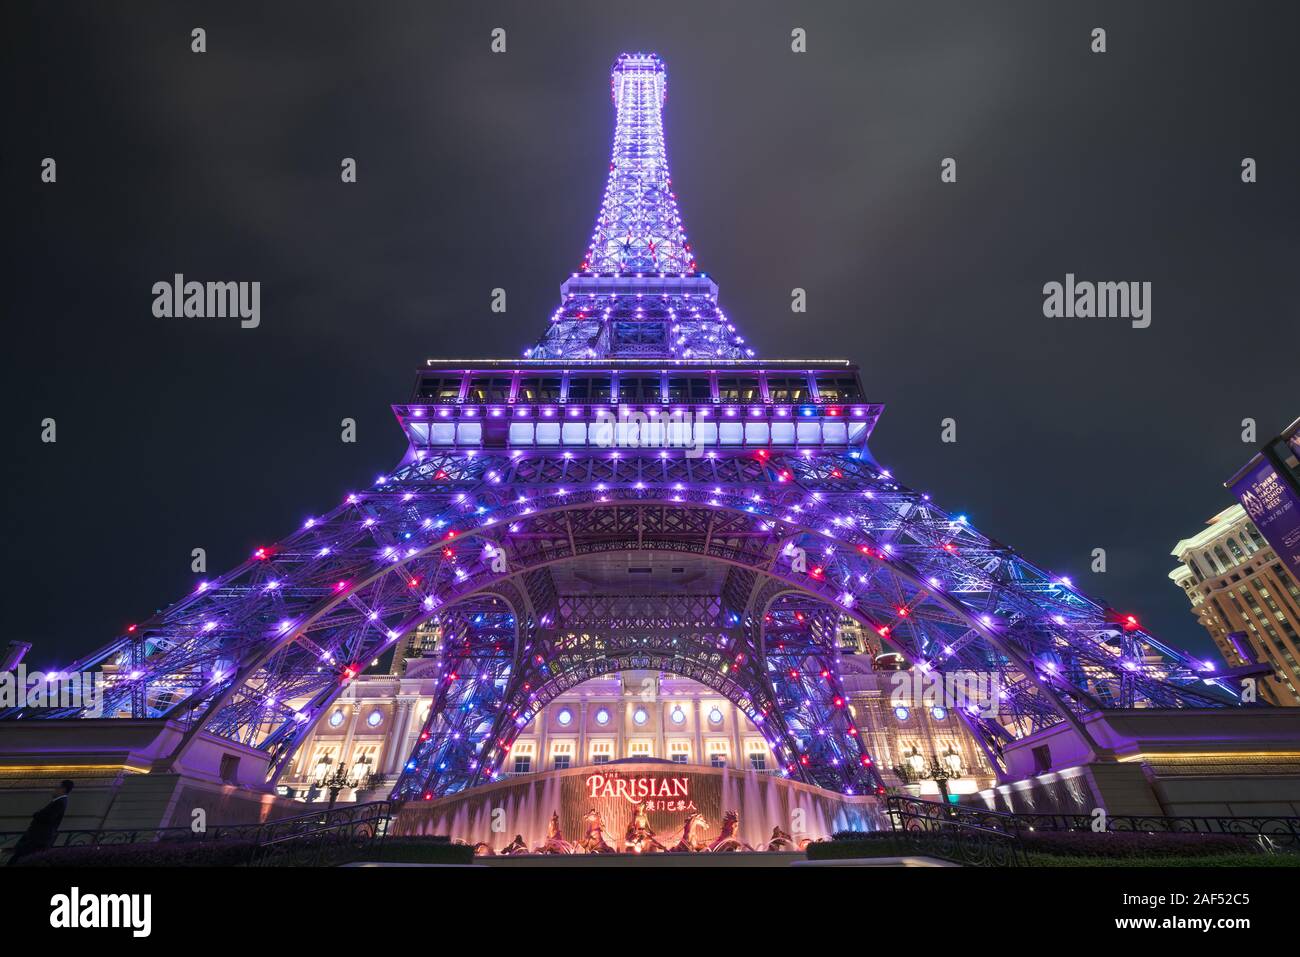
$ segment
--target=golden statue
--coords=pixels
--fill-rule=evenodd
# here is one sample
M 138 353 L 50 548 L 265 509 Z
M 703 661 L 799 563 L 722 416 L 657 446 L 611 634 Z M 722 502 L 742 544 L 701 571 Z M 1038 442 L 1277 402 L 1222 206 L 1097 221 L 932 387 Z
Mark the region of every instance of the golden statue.
M 628 853 L 662 852 L 667 849 L 656 839 L 654 830 L 650 827 L 648 804 L 648 800 L 643 800 L 635 806 L 632 818 L 625 833 L 624 845 Z
M 578 848 L 587 853 L 616 853 L 615 849 L 606 842 L 604 836 L 604 824 L 602 816 L 595 808 L 591 808 L 584 817 L 586 832 L 584 837 L 578 844 Z
M 545 841 L 535 852 L 541 854 L 571 854 L 576 853 L 576 847 L 571 843 L 564 839 L 561 829 L 558 813 L 554 811 L 548 825 Z

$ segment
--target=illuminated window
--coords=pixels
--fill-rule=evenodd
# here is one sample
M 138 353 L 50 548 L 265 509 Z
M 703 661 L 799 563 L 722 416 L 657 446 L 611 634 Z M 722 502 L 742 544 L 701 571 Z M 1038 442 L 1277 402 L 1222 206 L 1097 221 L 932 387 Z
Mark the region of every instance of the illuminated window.
M 720 724 L 724 718 L 721 710 L 715 706 L 710 711 L 708 717 L 711 724 Z
M 572 712 L 567 708 L 562 708 L 559 712 L 557 716 L 558 723 L 562 726 L 568 726 L 572 720 Z
M 648 758 L 653 756 L 653 745 L 651 741 L 642 739 L 632 740 L 629 744 L 629 757 L 636 758 Z
M 708 742 L 709 760 L 710 767 L 719 768 L 726 768 L 728 761 L 729 748 L 727 742 L 723 741 L 712 741 Z
M 672 762 L 682 764 L 689 763 L 690 748 L 688 742 L 671 742 L 669 746 L 669 757 Z
M 638 725 L 644 725 L 648 719 L 648 714 L 645 709 L 639 708 L 633 714 L 634 723 Z
M 676 724 L 682 724 L 685 720 L 686 714 L 680 705 L 675 705 L 670 715 L 672 721 Z
M 800 377 L 790 377 L 782 378 L 769 375 L 767 378 L 769 401 L 779 404 L 784 403 L 797 403 L 805 401 L 808 393 L 806 378 Z
M 591 762 L 598 765 L 607 763 L 612 759 L 613 749 L 613 743 L 609 741 L 594 741 L 591 745 Z
M 343 711 L 341 709 L 337 709 L 330 714 L 328 721 L 331 728 L 337 728 L 342 725 L 345 716 Z
M 366 720 L 369 727 L 374 728 L 379 726 L 384 721 L 384 715 L 382 711 L 378 709 L 369 712 Z
M 561 391 L 561 380 L 557 377 L 552 378 L 526 378 L 521 380 L 517 395 L 517 401 L 522 403 L 545 402 L 558 402 Z
M 534 747 L 534 742 L 516 742 L 512 749 L 514 773 L 519 774 L 531 773 L 533 769 Z
M 604 708 L 602 708 L 596 712 L 595 717 L 597 724 L 604 726 L 609 722 L 610 718 L 608 710 Z
M 763 771 L 767 770 L 766 759 L 766 755 L 761 752 L 751 752 L 749 755 L 750 768 L 755 771 Z
M 572 765 L 573 745 L 571 742 L 554 742 L 551 749 L 552 759 L 552 765 L 555 770 L 562 770 L 567 769 Z
M 503 403 L 508 400 L 510 391 L 511 379 L 498 377 L 492 378 L 483 377 L 472 379 L 466 399 L 472 402 L 485 403 L 483 402 Z

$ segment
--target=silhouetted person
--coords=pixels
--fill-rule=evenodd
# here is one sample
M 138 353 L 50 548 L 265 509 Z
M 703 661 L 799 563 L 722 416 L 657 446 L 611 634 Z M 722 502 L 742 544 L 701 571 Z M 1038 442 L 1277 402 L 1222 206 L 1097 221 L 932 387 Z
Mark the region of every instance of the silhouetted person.
M 74 781 L 65 779 L 61 782 L 52 799 L 34 814 L 28 828 L 15 846 L 8 864 L 13 865 L 23 857 L 49 848 L 53 845 L 66 809 L 69 795 L 74 785 Z

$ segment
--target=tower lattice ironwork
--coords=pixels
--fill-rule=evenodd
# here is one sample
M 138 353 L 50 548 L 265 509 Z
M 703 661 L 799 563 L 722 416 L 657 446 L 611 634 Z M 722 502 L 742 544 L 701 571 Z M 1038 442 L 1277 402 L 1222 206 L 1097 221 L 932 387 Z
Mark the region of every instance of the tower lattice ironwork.
M 416 628 L 436 626 L 437 689 L 430 715 L 394 792 L 405 799 L 448 794 L 498 778 L 515 736 L 558 694 L 599 675 L 628 670 L 660 671 L 696 679 L 730 699 L 763 733 L 786 776 L 844 793 L 884 790 L 842 688 L 835 629 L 842 616 L 857 620 L 921 673 L 986 675 L 995 683 L 998 707 L 960 712 L 996 769 L 1008 743 L 1065 721 L 1091 742 L 1082 717 L 1098 709 L 1235 705 L 1230 688 L 1198 663 L 899 482 L 872 459 L 866 443 L 882 407 L 865 399 L 856 367 L 843 360 L 757 360 L 717 305 L 717 286 L 696 268 L 668 174 L 662 122 L 666 72 L 658 56 L 621 55 L 611 73 L 617 117 L 608 183 L 589 249 L 541 340 L 519 360 L 427 360 L 409 401 L 393 407 L 410 445 L 399 467 L 283 538 L 68 668 L 105 671 L 105 715 L 126 718 L 174 718 L 187 730 L 170 757 L 176 759 L 203 732 L 266 751 L 275 779 L 342 688 Z M 7 717 L 75 717 L 84 711 L 54 709 L 11 711 Z M 614 585 L 611 571 L 649 574 L 644 587 Z

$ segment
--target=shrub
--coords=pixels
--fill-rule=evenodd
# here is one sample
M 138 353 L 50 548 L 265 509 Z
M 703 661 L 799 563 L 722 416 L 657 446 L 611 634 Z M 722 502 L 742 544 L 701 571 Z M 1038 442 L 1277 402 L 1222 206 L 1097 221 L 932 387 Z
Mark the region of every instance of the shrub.
M 100 867 L 198 867 L 244 866 L 250 862 L 259 845 L 253 841 L 219 839 L 203 841 L 171 841 L 83 846 L 56 847 L 24 857 L 14 866 L 23 867 L 67 867 L 71 868 Z
M 447 864 L 472 864 L 474 860 L 474 848 L 468 845 L 451 843 L 448 836 L 421 836 L 417 837 L 389 837 L 368 850 L 354 856 L 353 860 L 410 863 Z
M 835 833 L 831 841 L 817 841 L 808 845 L 806 853 L 809 860 L 823 860 L 904 856 L 916 853 L 892 832 L 862 832 L 844 831 Z
M 1173 832 L 1053 832 L 1022 832 L 1021 839 L 1026 852 L 1033 854 L 1106 859 L 1180 857 L 1205 857 L 1228 854 L 1243 855 L 1258 853 L 1251 838 L 1237 835 Z

